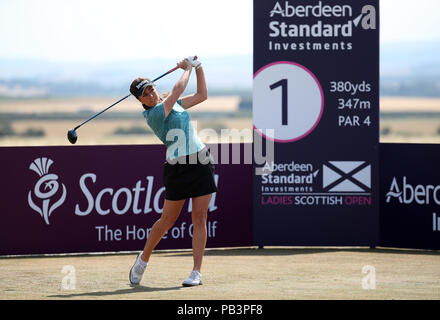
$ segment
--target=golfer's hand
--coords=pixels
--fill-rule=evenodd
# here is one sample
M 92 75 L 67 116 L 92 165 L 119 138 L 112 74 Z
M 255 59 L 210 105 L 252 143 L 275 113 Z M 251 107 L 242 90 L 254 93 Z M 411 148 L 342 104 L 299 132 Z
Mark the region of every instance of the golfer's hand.
M 201 65 L 201 62 L 197 60 L 197 56 L 192 56 L 188 57 L 184 60 L 188 60 L 189 62 L 192 66 L 192 67 L 197 68 Z
M 188 70 L 192 68 L 192 66 L 190 62 L 187 60 L 185 59 L 177 63 L 177 66 L 182 69 L 184 70 Z

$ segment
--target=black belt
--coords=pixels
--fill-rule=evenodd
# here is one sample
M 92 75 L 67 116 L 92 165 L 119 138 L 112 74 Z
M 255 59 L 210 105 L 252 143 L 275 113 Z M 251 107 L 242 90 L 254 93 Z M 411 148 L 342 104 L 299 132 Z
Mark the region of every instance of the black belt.
M 210 153 L 208 148 L 204 147 L 203 149 L 198 152 L 183 156 L 178 157 L 174 159 L 167 159 L 167 163 L 172 164 L 172 165 L 177 163 L 180 164 L 198 164 L 196 163 L 205 164 L 212 163 L 215 161 L 214 160 Z

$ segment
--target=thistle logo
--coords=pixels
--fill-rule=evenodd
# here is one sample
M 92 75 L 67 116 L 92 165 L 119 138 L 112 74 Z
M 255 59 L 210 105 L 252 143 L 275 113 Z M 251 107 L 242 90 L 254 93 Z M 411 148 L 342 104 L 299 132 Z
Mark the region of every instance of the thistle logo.
M 50 206 L 51 199 L 57 192 L 60 186 L 58 182 L 58 175 L 54 174 L 49 174 L 49 167 L 53 164 L 53 160 L 43 157 L 34 160 L 28 168 L 38 174 L 40 178 L 37 182 L 34 188 L 34 195 L 41 200 L 41 206 L 39 206 L 32 200 L 32 191 L 29 191 L 28 196 L 28 203 L 31 208 L 40 214 L 40 215 L 49 226 L 49 218 L 53 211 L 61 205 L 63 204 L 66 198 L 66 188 L 64 184 L 62 184 L 62 194 L 58 200 L 57 200 Z

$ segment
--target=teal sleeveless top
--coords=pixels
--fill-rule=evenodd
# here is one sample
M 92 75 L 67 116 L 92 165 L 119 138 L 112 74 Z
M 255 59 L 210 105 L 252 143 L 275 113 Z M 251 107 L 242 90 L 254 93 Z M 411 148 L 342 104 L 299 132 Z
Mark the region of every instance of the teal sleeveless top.
M 167 159 L 173 160 L 179 157 L 184 156 L 201 151 L 205 146 L 203 142 L 200 139 L 195 129 L 191 123 L 189 114 L 181 105 L 180 98 L 173 107 L 169 114 L 165 119 L 165 112 L 163 102 L 147 110 L 143 111 L 143 115 L 148 125 L 150 126 L 154 133 L 167 147 L 166 154 Z

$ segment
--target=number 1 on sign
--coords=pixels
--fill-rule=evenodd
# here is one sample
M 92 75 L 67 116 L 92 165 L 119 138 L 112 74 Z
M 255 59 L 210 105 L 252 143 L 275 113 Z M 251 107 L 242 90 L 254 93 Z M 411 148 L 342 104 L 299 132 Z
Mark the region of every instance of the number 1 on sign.
M 288 81 L 287 79 L 283 79 L 269 86 L 271 90 L 272 90 L 280 86 L 281 86 L 282 92 L 282 125 L 288 125 L 288 113 L 287 115 L 288 109 L 288 89 L 287 91 L 288 85 Z

